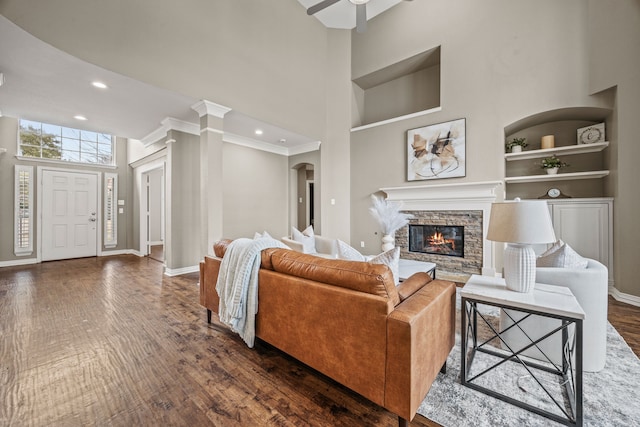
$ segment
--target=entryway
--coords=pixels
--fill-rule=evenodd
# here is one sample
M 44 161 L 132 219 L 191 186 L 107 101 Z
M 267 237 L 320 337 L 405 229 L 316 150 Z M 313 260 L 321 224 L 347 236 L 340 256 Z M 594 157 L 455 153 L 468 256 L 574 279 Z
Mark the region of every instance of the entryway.
M 50 169 L 41 169 L 42 177 L 40 189 L 42 195 L 41 214 L 41 256 L 44 261 L 97 256 L 98 234 L 98 175 L 94 173 L 87 173 Z

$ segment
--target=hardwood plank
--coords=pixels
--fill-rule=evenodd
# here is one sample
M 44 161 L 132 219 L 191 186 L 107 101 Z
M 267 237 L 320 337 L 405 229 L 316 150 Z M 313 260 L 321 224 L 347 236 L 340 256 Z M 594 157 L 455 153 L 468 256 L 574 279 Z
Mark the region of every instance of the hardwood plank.
M 197 273 L 168 278 L 162 274 L 162 264 L 149 258 L 123 256 L 57 261 L 30 266 L 0 268 L 0 425 L 18 426 L 69 425 L 162 425 L 183 426 L 204 425 L 227 426 L 398 426 L 397 417 L 260 340 L 251 350 L 213 316 L 212 324 L 207 324 L 205 310 L 199 305 Z M 609 299 L 609 318 L 637 354 L 640 347 L 640 309 Z M 435 426 L 439 425 L 418 415 L 411 426 Z

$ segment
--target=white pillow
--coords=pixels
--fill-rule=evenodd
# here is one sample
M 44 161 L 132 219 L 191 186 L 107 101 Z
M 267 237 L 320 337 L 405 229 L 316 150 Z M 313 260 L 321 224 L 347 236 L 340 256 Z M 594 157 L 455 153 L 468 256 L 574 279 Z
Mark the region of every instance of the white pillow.
M 338 254 L 338 258 L 340 259 L 358 261 L 365 261 L 365 257 L 356 249 L 344 242 L 338 239 L 337 242 Z
M 297 242 L 302 243 L 303 247 L 303 253 L 313 254 L 316 253 L 315 244 L 315 236 L 311 225 L 301 232 L 296 228 L 292 226 L 292 239 Z
M 559 240 L 554 245 L 538 257 L 536 261 L 537 267 L 574 268 L 577 269 L 583 269 L 587 268 L 588 260 L 582 257 L 567 244 Z
M 400 247 L 395 247 L 395 248 L 380 254 L 369 259 L 368 262 L 374 264 L 380 264 L 387 265 L 391 269 L 396 286 L 399 282 L 399 263 Z
M 264 233 L 255 232 L 253 239 L 254 240 L 256 240 L 260 238 L 268 238 L 272 239 L 272 238 L 267 231 L 264 231 Z

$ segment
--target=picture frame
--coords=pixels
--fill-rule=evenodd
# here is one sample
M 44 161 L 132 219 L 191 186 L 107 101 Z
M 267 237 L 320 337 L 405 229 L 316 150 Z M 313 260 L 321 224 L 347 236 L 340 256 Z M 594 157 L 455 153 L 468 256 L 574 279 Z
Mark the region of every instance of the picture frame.
M 603 142 L 605 141 L 605 123 L 600 123 L 588 126 L 577 129 L 577 145 L 585 144 L 589 144 Z
M 442 179 L 466 176 L 466 118 L 434 124 L 414 129 L 407 130 L 407 181 Z

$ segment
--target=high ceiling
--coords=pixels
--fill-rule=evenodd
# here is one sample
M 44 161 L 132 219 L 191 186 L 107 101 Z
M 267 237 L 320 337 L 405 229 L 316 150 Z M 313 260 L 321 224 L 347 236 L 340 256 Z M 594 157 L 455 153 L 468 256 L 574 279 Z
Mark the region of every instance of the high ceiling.
M 4 83 L 0 88 L 0 115 L 27 119 L 77 128 L 98 131 L 135 139 L 142 139 L 161 127 L 161 123 L 168 117 L 197 125 L 199 121 L 197 113 L 190 107 L 200 100 L 162 89 L 90 64 L 57 49 L 33 36 L 0 15 L 0 72 L 4 77 Z M 252 146 L 264 145 L 265 149 L 285 154 L 299 151 L 314 145 L 315 140 L 277 127 L 245 115 L 240 111 L 231 111 L 225 118 L 225 137 L 240 143 L 248 143 Z M 319 19 L 326 27 L 348 29 L 355 28 L 355 6 L 348 0 L 341 0 L 308 19 Z M 403 0 L 371 0 L 367 5 L 368 20 Z M 305 10 L 321 0 L 298 0 Z M 108 85 L 108 89 L 97 89 L 90 84 L 94 81 L 100 81 Z M 87 121 L 79 121 L 75 118 L 78 114 L 86 117 Z M 264 130 L 261 136 L 254 133 L 257 128 Z
M 135 139 L 142 139 L 160 127 L 163 120 L 168 117 L 194 124 L 199 124 L 198 114 L 190 107 L 200 100 L 159 88 L 104 69 L 76 58 L 49 45 L 31 35 L 0 15 L 0 72 L 4 77 L 4 83 L 0 88 L 0 115 L 22 118 L 76 128 L 98 131 Z M 247 116 L 238 111 L 231 111 L 225 118 L 225 136 L 238 142 L 258 147 L 264 143 L 264 149 L 285 154 L 313 144 L 314 140 Z M 94 81 L 100 81 L 108 85 L 108 89 L 97 89 L 90 84 Z M 84 116 L 88 120 L 82 121 L 75 119 L 76 114 Z M 258 127 L 264 132 L 261 136 L 254 133 Z

